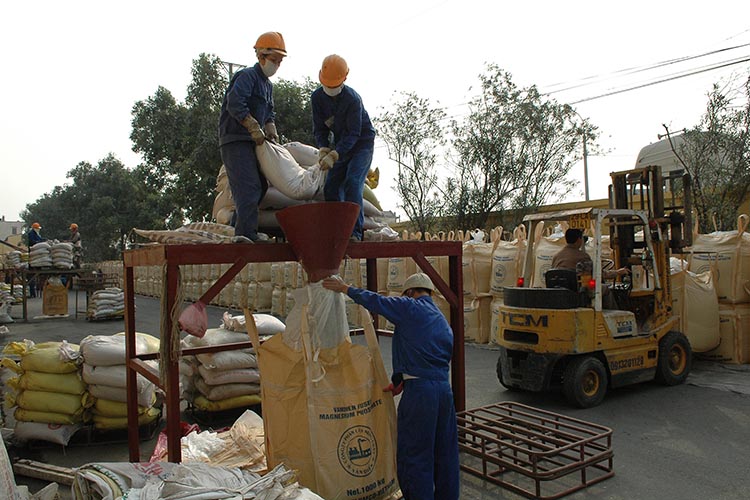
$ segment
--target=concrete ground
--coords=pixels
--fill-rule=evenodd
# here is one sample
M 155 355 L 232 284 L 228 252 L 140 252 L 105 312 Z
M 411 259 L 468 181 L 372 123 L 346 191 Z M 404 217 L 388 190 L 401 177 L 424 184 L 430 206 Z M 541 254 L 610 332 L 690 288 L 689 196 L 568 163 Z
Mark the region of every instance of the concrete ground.
M 486 346 L 466 345 L 466 405 L 469 409 L 504 401 L 514 401 L 612 428 L 615 477 L 566 497 L 573 499 L 745 499 L 750 498 L 750 367 L 729 367 L 697 362 L 687 384 L 675 387 L 664 387 L 654 383 L 646 383 L 611 391 L 599 407 L 584 410 L 570 408 L 560 394 L 533 394 L 506 391 L 499 385 L 495 373 L 497 352 Z M 123 320 L 88 322 L 81 318 L 74 320 L 73 295 L 71 291 L 71 317 L 66 319 L 47 319 L 7 325 L 10 332 L 0 337 L 0 343 L 26 339 L 40 341 L 65 339 L 76 343 L 88 334 L 112 334 L 124 330 Z M 11 456 L 27 458 L 61 466 L 74 467 L 91 462 L 128 461 L 127 442 L 63 447 L 53 445 L 37 448 L 10 448 Z M 462 472 L 461 499 L 518 499 L 518 495 Z M 159 301 L 151 298 L 137 297 L 136 330 L 159 336 Z M 223 309 L 209 307 L 209 326 L 218 326 Z M 141 442 L 141 455 L 147 461 L 155 445 L 153 440 Z M 44 486 L 44 482 L 18 477 L 19 484 L 28 484 L 33 492 Z M 386 366 L 390 368 L 390 339 L 384 338 L 381 343 Z M 41 299 L 30 299 L 30 318 L 41 313 Z M 12 316 L 20 316 L 20 306 L 14 306 Z M 62 488 L 63 498 L 70 498 L 67 488 Z

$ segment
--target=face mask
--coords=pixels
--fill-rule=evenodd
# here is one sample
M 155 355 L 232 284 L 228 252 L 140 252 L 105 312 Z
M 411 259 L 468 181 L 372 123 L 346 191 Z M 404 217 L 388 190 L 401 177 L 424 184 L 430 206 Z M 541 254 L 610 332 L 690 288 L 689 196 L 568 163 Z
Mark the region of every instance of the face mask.
M 337 87 L 331 88 L 324 86 L 322 87 L 327 96 L 334 97 L 341 93 L 343 88 L 343 84 L 342 84 Z
M 261 64 L 262 72 L 268 77 L 273 76 L 278 70 L 280 65 L 273 62 L 266 58 L 265 64 Z

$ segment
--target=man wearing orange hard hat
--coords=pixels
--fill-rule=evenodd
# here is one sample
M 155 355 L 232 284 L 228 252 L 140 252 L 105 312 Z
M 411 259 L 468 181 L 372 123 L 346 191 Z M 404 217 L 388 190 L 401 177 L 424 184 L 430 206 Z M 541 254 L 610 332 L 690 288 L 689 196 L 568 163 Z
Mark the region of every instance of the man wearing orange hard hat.
M 78 223 L 71 223 L 69 228 L 71 235 L 68 241 L 73 244 L 73 263 L 75 268 L 80 268 L 81 261 L 82 255 L 82 248 L 81 235 L 79 231 Z
M 350 239 L 358 241 L 363 239 L 363 198 L 364 182 L 372 162 L 374 147 L 375 130 L 363 105 L 361 97 L 350 87 L 344 84 L 349 72 L 348 64 L 341 56 L 334 54 L 324 58 L 319 75 L 319 80 L 322 86 L 312 93 L 311 100 L 313 115 L 313 130 L 319 153 L 319 163 L 322 170 L 329 170 L 324 188 L 325 201 L 347 201 L 357 203 L 360 207 L 360 213 Z
M 220 149 L 236 209 L 234 223 L 236 240 L 245 242 L 267 240 L 267 236 L 258 233 L 258 206 L 268 187 L 268 183 L 260 170 L 255 150 L 255 145 L 262 145 L 265 140 L 278 141 L 278 135 L 274 121 L 275 116 L 271 82 L 269 78 L 275 74 L 287 53 L 283 36 L 277 32 L 267 32 L 260 35 L 254 47 L 258 61 L 254 66 L 242 69 L 233 75 L 223 99 L 218 128 Z

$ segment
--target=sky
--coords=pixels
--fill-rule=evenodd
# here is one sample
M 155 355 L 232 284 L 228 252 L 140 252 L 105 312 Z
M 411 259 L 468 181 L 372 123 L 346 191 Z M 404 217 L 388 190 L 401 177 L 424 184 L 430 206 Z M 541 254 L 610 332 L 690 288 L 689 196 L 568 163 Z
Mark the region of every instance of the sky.
M 111 1 L 5 2 L 0 23 L 3 69 L 0 79 L 0 179 L 0 216 L 17 221 L 26 205 L 68 181 L 65 174 L 83 160 L 95 164 L 111 152 L 132 169 L 141 161 L 129 141 L 133 104 L 154 94 L 159 85 L 169 89 L 178 100 L 184 101 L 192 61 L 201 53 L 215 54 L 225 61 L 248 65 L 256 62 L 252 47 L 260 32 L 281 31 L 289 52 L 276 77 L 293 80 L 316 79 L 323 57 L 334 52 L 343 56 L 351 67 L 347 83 L 359 93 L 372 118 L 390 106 L 395 92 L 415 92 L 459 120 L 468 113 L 465 105 L 474 95 L 486 63 L 494 63 L 511 73 L 520 87 L 535 86 L 559 102 L 568 103 L 600 129 L 603 154 L 588 157 L 590 199 L 605 198 L 610 172 L 634 167 L 639 149 L 657 140 L 667 124 L 673 131 L 696 125 L 705 108 L 706 96 L 714 82 L 750 71 L 748 61 L 712 71 L 710 67 L 750 57 L 750 3 L 720 0 L 705 4 L 669 0 L 620 2 L 582 1 L 491 2 L 474 0 L 346 2 L 258 1 Z M 375 192 L 385 209 L 400 212 L 394 187 L 396 170 L 383 141 L 377 139 L 373 167 L 379 167 L 381 182 Z M 566 200 L 583 200 L 583 165 L 579 162 L 570 173 L 579 184 Z M 742 45 L 746 46 L 653 69 L 644 69 L 657 63 Z M 647 84 L 702 70 L 708 71 L 658 84 Z M 642 85 L 646 87 L 596 99 L 590 98 Z

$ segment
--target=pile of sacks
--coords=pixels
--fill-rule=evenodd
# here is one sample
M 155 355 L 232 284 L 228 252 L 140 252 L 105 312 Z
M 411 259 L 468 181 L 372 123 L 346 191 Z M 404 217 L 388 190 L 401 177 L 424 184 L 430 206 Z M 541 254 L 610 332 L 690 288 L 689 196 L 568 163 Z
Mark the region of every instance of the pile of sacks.
M 8 286 L 4 284 L 0 289 L 0 324 L 13 323 L 14 321 L 10 315 L 10 308 L 14 301 L 13 295 L 11 293 Z
M 183 398 L 200 410 L 212 412 L 245 407 L 260 404 L 260 375 L 255 351 L 252 347 L 183 357 L 180 361 L 180 378 Z M 244 316 L 232 316 L 225 312 L 222 324 L 219 328 L 208 329 L 202 338 L 189 335 L 181 341 L 183 348 L 199 347 L 221 345 L 248 341 Z M 284 332 L 285 324 L 273 316 L 266 314 L 253 314 L 260 335 L 269 336 Z
M 10 251 L 6 256 L 6 262 L 10 267 L 17 268 L 21 267 L 22 263 L 21 251 Z
M 50 246 L 50 255 L 52 262 L 52 266 L 59 269 L 71 269 L 74 267 L 73 260 L 73 244 L 68 242 L 59 242 L 55 241 Z
M 78 345 L 62 342 L 49 342 L 37 344 L 30 340 L 9 343 L 4 349 L 3 354 L 20 356 L 20 364 L 9 358 L 2 359 L 2 365 L 15 372 L 17 376 L 8 380 L 6 385 L 15 390 L 15 394 L 10 392 L 6 394 L 6 406 L 10 408 L 15 407 L 13 414 L 15 421 L 15 435 L 19 440 L 40 439 L 65 444 L 86 419 L 86 410 L 94 403 L 81 376 L 79 367 L 81 359 Z
M 50 267 L 54 264 L 52 258 L 50 251 L 51 246 L 49 242 L 45 241 L 33 245 L 30 249 L 30 254 L 29 266 L 37 268 Z
M 267 142 L 256 148 L 260 168 L 269 182 L 269 188 L 260 204 L 259 228 L 280 228 L 275 212 L 287 207 L 306 203 L 324 201 L 323 190 L 327 175 L 327 171 L 321 171 L 317 163 L 319 159 L 317 148 L 297 142 L 289 143 L 281 146 Z M 378 172 L 372 172 L 364 186 L 363 201 L 365 237 L 380 241 L 396 239 L 396 233 L 375 219 L 383 216 L 379 203 L 370 186 L 377 186 Z M 217 176 L 216 189 L 217 194 L 213 206 L 212 216 L 220 224 L 230 224 L 235 208 L 224 165 Z
M 111 336 L 94 335 L 84 338 L 79 345 L 83 360 L 82 369 L 82 376 L 88 387 L 88 391 L 95 399 L 92 418 L 95 428 L 105 430 L 127 428 L 126 355 L 126 338 L 123 332 Z M 149 424 L 159 417 L 159 409 L 155 407 L 157 401 L 155 385 L 138 373 L 137 380 L 137 397 L 139 408 L 139 425 Z M 160 339 L 143 333 L 136 333 L 136 354 L 159 353 Z M 154 370 L 158 372 L 158 363 L 154 361 L 146 361 Z
M 123 316 L 125 307 L 124 304 L 124 293 L 122 289 L 115 287 L 94 291 L 89 302 L 88 316 L 93 319 L 100 319 L 115 316 Z

